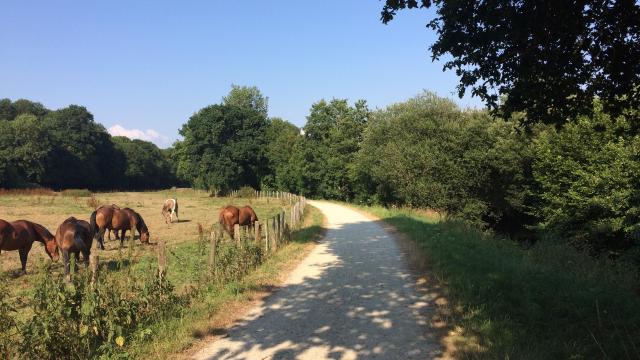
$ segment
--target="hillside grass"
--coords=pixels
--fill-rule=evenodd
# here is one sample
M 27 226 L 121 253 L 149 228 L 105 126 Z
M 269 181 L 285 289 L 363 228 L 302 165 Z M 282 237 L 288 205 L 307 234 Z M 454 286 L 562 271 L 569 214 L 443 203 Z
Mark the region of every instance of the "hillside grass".
M 461 358 L 495 359 L 499 358 L 524 359 L 640 359 L 640 307 L 637 269 L 596 260 L 554 241 L 543 241 L 526 250 L 509 240 L 496 237 L 459 222 L 439 219 L 422 211 L 399 209 L 394 210 L 377 207 L 358 207 L 364 211 L 379 217 L 418 244 L 426 261 L 429 273 L 445 287 L 448 304 L 439 308 L 443 318 L 447 318 L 450 330 L 447 342 L 453 344 L 455 356 Z

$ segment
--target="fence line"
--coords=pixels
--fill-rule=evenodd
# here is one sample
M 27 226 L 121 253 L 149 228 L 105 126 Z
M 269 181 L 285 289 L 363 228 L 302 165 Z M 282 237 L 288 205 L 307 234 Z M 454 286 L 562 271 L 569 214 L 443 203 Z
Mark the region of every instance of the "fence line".
M 261 247 L 267 256 L 275 252 L 283 245 L 291 241 L 291 233 L 301 228 L 306 205 L 306 197 L 286 192 L 266 190 L 263 191 L 255 190 L 254 195 L 256 198 L 279 199 L 286 202 L 288 201 L 290 205 L 289 209 L 283 209 L 274 216 L 256 221 L 255 227 L 235 225 L 233 231 L 235 244 L 240 245 L 243 241 L 248 240 Z M 217 231 L 213 230 L 210 234 L 210 247 L 209 262 L 210 266 L 215 264 L 217 244 L 225 235 L 220 227 Z M 233 190 L 228 193 L 231 196 L 238 196 L 238 190 Z

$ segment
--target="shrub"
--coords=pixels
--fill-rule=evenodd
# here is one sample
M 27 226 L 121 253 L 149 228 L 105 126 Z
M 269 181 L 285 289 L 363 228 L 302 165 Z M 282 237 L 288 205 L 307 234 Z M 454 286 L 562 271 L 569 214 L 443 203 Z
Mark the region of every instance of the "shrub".
M 92 196 L 92 192 L 87 189 L 68 189 L 61 191 L 61 195 L 65 197 L 88 197 Z
M 640 137 L 632 135 L 630 122 L 624 117 L 612 118 L 602 113 L 596 102 L 596 111 L 592 118 L 582 117 L 560 130 L 549 129 L 541 133 L 534 143 L 535 160 L 533 164 L 533 173 L 539 189 L 536 195 L 540 203 L 531 211 L 542 220 L 541 229 L 556 233 L 569 240 L 574 246 L 600 252 L 605 250 L 614 251 L 630 247 L 636 242 L 640 228 L 640 182 L 638 176 L 640 172 Z
M 237 197 L 244 198 L 250 198 L 255 197 L 255 189 L 249 186 L 244 186 L 240 188 L 237 193 Z

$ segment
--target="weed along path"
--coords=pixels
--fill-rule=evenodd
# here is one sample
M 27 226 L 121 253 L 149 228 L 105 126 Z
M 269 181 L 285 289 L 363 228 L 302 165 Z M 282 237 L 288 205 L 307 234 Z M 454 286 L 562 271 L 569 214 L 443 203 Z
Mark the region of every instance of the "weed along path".
M 328 229 L 325 238 L 291 274 L 283 287 L 250 312 L 238 323 L 228 330 L 225 336 L 212 342 L 194 356 L 198 359 L 427 359 L 441 356 L 441 350 L 438 339 L 430 332 L 428 317 L 430 302 L 415 289 L 415 280 L 410 274 L 403 257 L 390 234 L 379 225 L 361 214 L 344 206 L 326 202 L 310 201 L 312 205 L 320 209 L 327 217 Z

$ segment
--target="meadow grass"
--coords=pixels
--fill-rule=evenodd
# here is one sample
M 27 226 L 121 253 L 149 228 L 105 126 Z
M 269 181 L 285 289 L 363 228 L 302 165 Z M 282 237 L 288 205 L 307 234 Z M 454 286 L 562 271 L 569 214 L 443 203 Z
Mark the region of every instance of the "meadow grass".
M 149 228 L 152 245 L 144 246 L 136 239 L 130 248 L 130 241 L 125 241 L 123 249 L 118 241 L 105 239 L 105 250 L 98 251 L 101 267 L 116 277 L 122 272 L 122 267 L 135 266 L 137 271 L 156 271 L 155 262 L 156 243 L 162 238 L 167 245 L 169 266 L 180 258 L 188 261 L 199 236 L 198 224 L 202 225 L 206 234 L 218 220 L 218 212 L 221 207 L 228 204 L 253 206 L 259 219 L 270 218 L 283 209 L 289 209 L 289 202 L 277 199 L 251 198 L 210 197 L 207 192 L 188 189 L 169 190 L 145 192 L 123 192 L 89 193 L 82 191 L 72 191 L 64 194 L 48 191 L 12 191 L 0 192 L 0 218 L 9 221 L 24 219 L 42 224 L 54 235 L 60 223 L 70 216 L 87 221 L 96 204 L 116 204 L 122 207 L 130 207 L 140 213 Z M 20 266 L 18 251 L 0 252 L 0 270 L 7 275 L 7 288 L 21 318 L 29 315 L 29 303 L 38 269 L 37 263 L 41 261 L 50 261 L 41 243 L 34 243 L 27 265 L 27 276 L 17 276 Z M 193 280 L 194 268 L 197 264 L 185 261 L 183 266 L 177 267 L 173 273 L 169 273 L 170 279 L 179 290 Z M 178 198 L 180 222 L 165 224 L 161 211 L 164 200 L 170 197 Z M 61 260 L 52 267 L 53 273 L 60 273 L 64 267 Z M 184 243 L 191 244 L 183 249 L 177 250 Z
M 188 308 L 184 309 L 182 316 L 157 323 L 148 331 L 153 334 L 153 341 L 133 342 L 127 350 L 135 358 L 156 358 L 183 357 L 182 353 L 199 340 L 223 333 L 225 328 L 257 298 L 261 297 L 280 285 L 289 271 L 306 256 L 313 246 L 315 240 L 322 235 L 324 215 L 317 209 L 308 205 L 300 229 L 292 233 L 292 241 L 281 247 L 256 269 L 240 280 L 223 283 L 209 283 L 192 299 Z M 189 243 L 177 246 L 174 250 L 174 259 L 192 259 L 186 263 L 179 260 L 173 263 L 180 266 L 168 266 L 168 277 L 183 284 L 199 281 L 198 263 L 206 263 L 206 255 L 202 253 L 197 243 Z
M 447 304 L 438 309 L 448 321 L 450 331 L 447 342 L 453 344 L 454 356 L 461 358 L 566 359 L 606 358 L 611 359 L 640 359 L 640 305 L 638 289 L 637 268 L 597 260 L 579 253 L 556 241 L 542 241 L 525 250 L 512 241 L 484 233 L 461 222 L 439 219 L 414 210 L 373 207 L 359 207 L 364 211 L 379 217 L 418 244 L 427 263 L 428 271 L 446 290 Z

